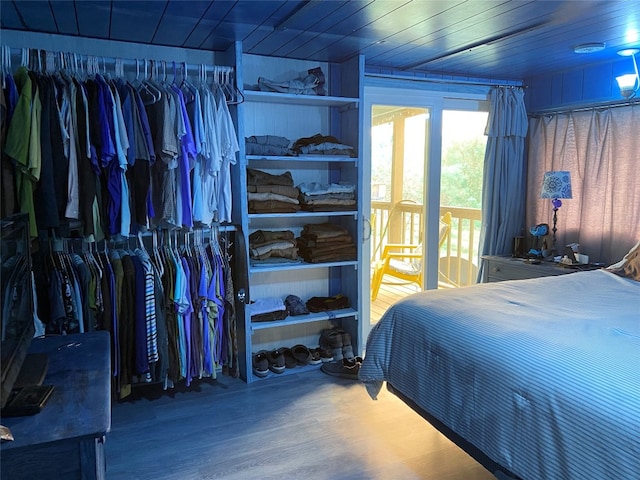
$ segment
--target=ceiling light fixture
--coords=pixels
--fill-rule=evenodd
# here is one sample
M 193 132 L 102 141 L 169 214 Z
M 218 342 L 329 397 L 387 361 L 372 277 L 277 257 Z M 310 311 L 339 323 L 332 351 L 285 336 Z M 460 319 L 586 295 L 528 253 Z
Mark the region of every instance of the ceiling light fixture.
M 576 45 L 574 48 L 574 53 L 581 54 L 585 54 L 598 52 L 604 50 L 605 46 L 605 42 L 593 42 L 591 43 L 587 43 Z
M 635 48 L 629 48 L 618 51 L 617 53 L 622 56 L 631 56 L 635 72 L 634 74 L 627 74 L 616 77 L 617 82 L 622 96 L 627 99 L 632 98 L 635 96 L 640 86 L 640 78 L 636 61 L 635 56 L 640 50 Z

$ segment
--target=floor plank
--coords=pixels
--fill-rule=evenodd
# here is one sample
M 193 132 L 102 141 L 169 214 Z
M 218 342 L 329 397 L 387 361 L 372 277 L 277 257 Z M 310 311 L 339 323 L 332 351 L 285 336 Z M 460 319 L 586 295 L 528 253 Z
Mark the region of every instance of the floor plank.
M 328 376 L 318 371 L 260 381 L 249 385 L 227 377 L 199 382 L 191 387 L 162 392 L 158 386 L 137 387 L 131 399 L 114 404 L 111 430 L 106 439 L 107 476 L 108 480 L 123 479 L 239 479 L 386 479 L 495 480 L 489 473 L 392 394 L 383 389 L 377 401 L 372 401 L 360 383 Z

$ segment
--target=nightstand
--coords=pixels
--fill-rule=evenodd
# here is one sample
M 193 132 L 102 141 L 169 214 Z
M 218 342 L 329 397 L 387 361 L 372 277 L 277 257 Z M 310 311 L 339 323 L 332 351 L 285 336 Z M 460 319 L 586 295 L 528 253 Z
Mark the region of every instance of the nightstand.
M 565 267 L 556 263 L 543 261 L 539 264 L 526 263 L 525 259 L 508 256 L 481 256 L 486 265 L 483 282 L 487 283 L 508 280 L 514 280 L 534 278 L 567 274 L 591 268 L 586 265 L 575 268 L 571 268 Z

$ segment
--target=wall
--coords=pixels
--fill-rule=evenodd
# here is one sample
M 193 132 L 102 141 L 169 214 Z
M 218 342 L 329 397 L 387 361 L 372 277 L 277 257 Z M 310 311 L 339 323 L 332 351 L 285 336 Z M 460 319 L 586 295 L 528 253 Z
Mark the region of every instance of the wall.
M 525 83 L 528 87 L 525 97 L 527 110 L 530 114 L 547 111 L 567 110 L 573 108 L 603 104 L 628 102 L 620 94 L 615 78 L 620 75 L 634 72 L 632 59 L 628 57 L 619 57 L 612 61 L 583 68 L 561 72 L 548 76 L 540 76 L 526 79 Z

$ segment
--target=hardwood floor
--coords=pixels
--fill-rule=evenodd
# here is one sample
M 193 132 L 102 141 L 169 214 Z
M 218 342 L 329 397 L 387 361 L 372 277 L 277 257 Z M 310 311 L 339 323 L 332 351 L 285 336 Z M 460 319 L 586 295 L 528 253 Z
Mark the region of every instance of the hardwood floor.
M 377 401 L 371 400 L 362 384 L 349 380 L 327 376 L 319 371 L 285 376 L 249 384 L 225 377 L 198 382 L 191 387 L 164 392 L 157 386 L 136 387 L 131 399 L 113 405 L 112 428 L 106 440 L 107 479 L 262 479 L 393 479 L 496 480 L 493 476 L 387 390 L 383 389 Z
M 382 283 L 375 302 L 371 302 L 371 322 L 376 324 L 389 307 L 400 299 L 419 291 L 419 286 L 416 284 L 408 283 L 402 284 Z

